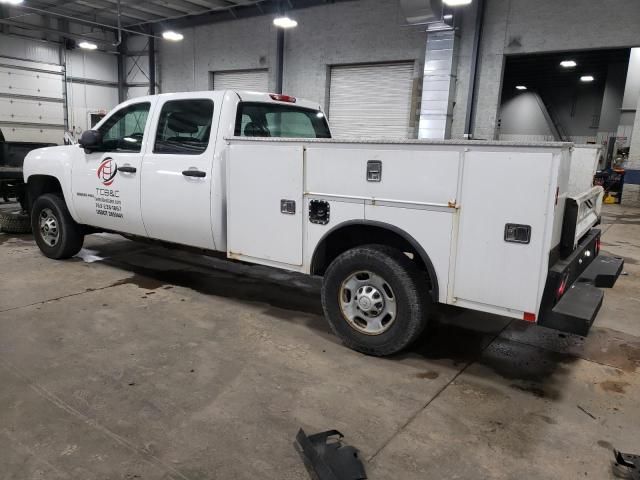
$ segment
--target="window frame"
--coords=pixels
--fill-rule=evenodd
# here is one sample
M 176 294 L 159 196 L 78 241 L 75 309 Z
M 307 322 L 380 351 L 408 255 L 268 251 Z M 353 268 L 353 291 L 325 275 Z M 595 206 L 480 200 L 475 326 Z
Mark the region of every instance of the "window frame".
M 317 109 L 290 104 L 284 104 L 259 101 L 242 101 L 238 103 L 236 111 L 236 118 L 234 128 L 234 137 L 251 138 L 265 138 L 263 137 L 249 137 L 242 135 L 242 125 L 243 107 L 248 106 L 264 106 L 269 107 L 269 106 L 282 108 L 291 111 L 302 113 L 306 113 L 310 112 L 314 114 L 323 113 L 322 121 L 323 121 L 326 129 L 327 137 L 320 136 L 308 137 L 292 137 L 294 138 L 305 139 L 313 138 L 318 139 L 328 139 L 332 138 L 328 122 L 326 116 L 321 110 Z M 265 137 L 268 138 L 292 138 L 281 136 L 279 137 Z M 310 118 L 311 124 L 315 132 L 315 127 L 312 120 Z M 272 112 L 276 114 L 280 112 Z
M 155 123 L 155 129 L 153 141 L 153 145 L 151 151 L 154 155 L 183 155 L 196 156 L 205 154 L 209 150 L 211 143 L 211 137 L 213 130 L 215 111 L 215 106 L 216 102 L 211 98 L 197 98 L 183 98 L 167 100 L 161 105 L 158 113 L 157 120 Z M 198 152 L 166 152 L 157 150 L 156 145 L 157 147 L 158 136 L 164 108 L 169 104 L 181 102 L 192 102 L 195 101 L 205 101 L 211 103 L 211 112 L 210 125 L 211 129 L 209 133 L 209 138 L 207 138 L 207 143 L 203 151 Z
M 117 110 L 107 117 L 100 126 L 96 130 L 101 134 L 101 144 L 99 148 L 94 151 L 106 152 L 141 153 L 142 153 L 146 132 L 151 116 L 152 105 L 150 101 L 143 101 L 141 102 L 131 103 Z M 144 106 L 145 104 L 147 107 L 147 117 L 145 121 L 143 130 L 142 132 L 143 136 L 139 144 L 139 149 L 107 148 L 104 145 L 104 139 L 105 133 L 103 133 L 103 128 L 115 117 L 125 112 L 119 119 L 109 127 L 109 131 L 127 114 L 126 111 L 134 107 Z

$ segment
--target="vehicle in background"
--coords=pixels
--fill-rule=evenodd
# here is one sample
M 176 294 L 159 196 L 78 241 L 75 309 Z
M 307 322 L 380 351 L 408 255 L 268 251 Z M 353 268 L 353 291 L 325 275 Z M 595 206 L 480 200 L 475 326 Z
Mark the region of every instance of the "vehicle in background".
M 10 202 L 13 198 L 20 204 L 22 208 L 3 209 L 0 213 L 0 230 L 9 233 L 25 233 L 30 231 L 30 221 L 23 211 L 26 206 L 26 201 L 23 177 L 23 162 L 26 155 L 32 150 L 55 145 L 51 143 L 27 142 L 20 142 L 6 141 L 0 128 L 0 198 L 5 202 Z
M 150 239 L 223 254 L 232 259 L 323 277 L 322 300 L 325 315 L 335 333 L 351 348 L 372 355 L 389 355 L 408 347 L 424 330 L 436 304 L 442 303 L 524 320 L 583 335 L 588 332 L 603 301 L 602 287 L 612 287 L 621 272 L 624 260 L 600 255 L 599 223 L 603 189 L 571 180 L 573 144 L 567 143 L 519 143 L 486 141 L 334 140 L 320 105 L 285 95 L 237 91 L 211 91 L 167 94 L 137 98 L 121 104 L 94 128 L 83 133 L 79 145 L 39 149 L 29 153 L 23 167 L 36 243 L 45 255 L 56 260 L 71 257 L 81 249 L 86 234 L 98 231 L 116 232 L 135 239 Z

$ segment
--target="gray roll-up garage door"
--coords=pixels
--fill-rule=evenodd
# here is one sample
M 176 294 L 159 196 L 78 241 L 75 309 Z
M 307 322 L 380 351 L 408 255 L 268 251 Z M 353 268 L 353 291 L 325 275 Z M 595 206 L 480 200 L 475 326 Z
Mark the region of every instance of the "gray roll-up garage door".
M 268 92 L 268 70 L 264 69 L 258 70 L 227 71 L 223 72 L 213 72 L 213 90 L 220 90 L 231 89 L 240 90 L 245 90 L 261 92 Z
M 408 138 L 409 132 L 414 66 L 412 62 L 402 63 L 349 66 L 335 66 L 331 68 L 328 117 L 333 135 L 337 137 L 349 137 Z

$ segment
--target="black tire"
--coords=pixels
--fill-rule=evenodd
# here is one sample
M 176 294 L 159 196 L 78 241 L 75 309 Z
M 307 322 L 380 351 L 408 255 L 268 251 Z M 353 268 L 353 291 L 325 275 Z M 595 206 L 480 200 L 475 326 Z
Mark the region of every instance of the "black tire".
M 60 194 L 44 194 L 36 199 L 31 210 L 31 223 L 36 243 L 44 255 L 53 259 L 64 259 L 69 258 L 79 252 L 82 247 L 84 239 L 84 235 L 81 226 L 76 223 L 71 216 L 64 200 Z M 59 231 L 58 239 L 54 246 L 46 242 L 40 229 L 40 218 L 46 210 L 51 211 L 56 221 L 56 226 Z
M 7 233 L 20 234 L 31 233 L 31 223 L 29 215 L 24 212 L 21 207 L 8 210 L 0 211 L 0 231 Z
M 429 285 L 426 273 L 418 269 L 414 263 L 403 253 L 396 249 L 382 245 L 367 245 L 349 250 L 339 256 L 331 263 L 324 276 L 322 288 L 322 302 L 325 315 L 332 329 L 346 346 L 363 353 L 376 356 L 385 356 L 394 354 L 404 349 L 417 339 L 426 327 L 429 314 L 432 308 L 432 302 L 429 293 Z M 365 333 L 359 330 L 348 320 L 341 307 L 340 297 L 343 284 L 356 273 L 363 271 L 370 272 L 382 278 L 391 288 L 395 302 L 395 317 L 386 330 L 375 334 Z

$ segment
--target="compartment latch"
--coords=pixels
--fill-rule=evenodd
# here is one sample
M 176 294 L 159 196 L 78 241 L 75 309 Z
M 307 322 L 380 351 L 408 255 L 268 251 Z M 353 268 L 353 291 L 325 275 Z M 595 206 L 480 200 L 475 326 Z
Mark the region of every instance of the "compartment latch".
M 367 163 L 367 182 L 381 182 L 382 168 L 382 162 L 378 160 L 369 160 Z

